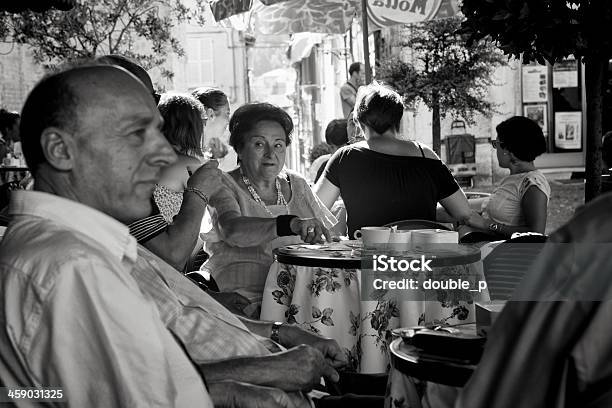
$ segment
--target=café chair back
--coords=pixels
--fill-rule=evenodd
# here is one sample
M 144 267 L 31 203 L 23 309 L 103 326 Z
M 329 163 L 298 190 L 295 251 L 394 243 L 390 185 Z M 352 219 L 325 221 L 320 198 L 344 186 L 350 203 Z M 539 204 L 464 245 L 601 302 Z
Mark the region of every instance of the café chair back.
M 545 244 L 547 236 L 539 234 L 535 235 L 531 234 L 510 239 L 496 246 L 483 260 L 484 273 L 491 300 L 509 300 L 517 286 L 536 259 Z
M 433 221 L 420 219 L 409 219 L 392 222 L 383 226 L 386 227 L 395 227 L 399 230 L 410 230 L 429 229 L 452 230 L 445 224 Z

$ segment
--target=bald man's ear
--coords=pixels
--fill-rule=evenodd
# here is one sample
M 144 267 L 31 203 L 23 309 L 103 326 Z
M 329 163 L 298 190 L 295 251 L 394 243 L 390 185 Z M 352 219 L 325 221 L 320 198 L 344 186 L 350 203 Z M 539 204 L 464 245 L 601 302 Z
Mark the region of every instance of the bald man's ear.
M 41 135 L 41 147 L 44 155 L 48 163 L 57 170 L 64 171 L 71 170 L 74 165 L 74 148 L 75 142 L 72 134 L 60 129 L 53 127 L 45 129 Z

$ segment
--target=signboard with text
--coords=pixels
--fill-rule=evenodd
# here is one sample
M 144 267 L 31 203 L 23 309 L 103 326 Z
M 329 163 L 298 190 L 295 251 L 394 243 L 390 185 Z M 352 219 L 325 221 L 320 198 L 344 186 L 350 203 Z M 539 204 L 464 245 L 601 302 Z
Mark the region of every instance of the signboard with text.
M 450 2 L 443 0 L 367 0 L 368 12 L 368 17 L 376 24 L 380 26 L 390 26 L 400 24 L 409 24 L 433 19 L 439 11 L 442 4 Z

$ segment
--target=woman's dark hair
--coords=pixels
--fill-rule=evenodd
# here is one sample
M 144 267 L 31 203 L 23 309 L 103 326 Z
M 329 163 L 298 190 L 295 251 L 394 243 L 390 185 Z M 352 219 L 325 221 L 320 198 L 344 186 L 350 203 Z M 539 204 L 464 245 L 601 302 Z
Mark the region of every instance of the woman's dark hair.
M 335 119 L 330 121 L 326 128 L 325 133 L 325 137 L 327 144 L 338 146 L 343 146 L 348 144 L 347 121 L 346 119 Z
M 229 104 L 228 98 L 224 92 L 217 88 L 211 87 L 201 87 L 196 89 L 192 92 L 192 96 L 199 100 L 200 103 L 206 108 L 210 108 L 214 110 L 214 111 L 218 111 L 225 106 Z
M 188 94 L 170 93 L 162 94 L 158 108 L 164 120 L 162 131 L 169 143 L 175 147 L 182 154 L 202 156 L 202 151 L 201 146 L 204 122 L 202 118 L 204 114 L 204 109 L 201 103 L 196 99 Z
M 546 151 L 546 142 L 541 127 L 534 121 L 526 117 L 520 116 L 514 116 L 500 123 L 496 128 L 497 136 L 499 143 L 521 161 L 531 162 Z
M 286 137 L 286 145 L 289 146 L 291 142 L 291 134 L 293 130 L 293 123 L 291 117 L 284 110 L 277 106 L 267 103 L 248 103 L 238 108 L 231 117 L 229 123 L 230 136 L 229 143 L 237 153 L 241 151 L 246 141 L 244 138 L 246 133 L 254 128 L 256 124 L 262 121 L 272 121 L 276 122 L 284 129 Z
M 354 115 L 358 122 L 371 128 L 380 135 L 393 127 L 397 132 L 399 128 L 404 109 L 402 98 L 397 92 L 390 87 L 376 82 L 372 83 L 359 89 L 357 96 Z
M 20 117 L 19 113 L 12 111 L 8 111 L 4 109 L 0 109 L 0 132 L 3 136 L 7 135 L 9 129 L 11 129 L 19 119 Z

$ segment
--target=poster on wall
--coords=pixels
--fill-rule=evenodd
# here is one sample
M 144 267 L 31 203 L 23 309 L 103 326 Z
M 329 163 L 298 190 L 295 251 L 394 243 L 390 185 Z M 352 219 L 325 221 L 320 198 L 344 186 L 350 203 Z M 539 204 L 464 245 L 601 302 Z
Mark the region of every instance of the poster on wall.
M 582 144 L 581 137 L 581 132 L 582 112 L 555 112 L 555 147 L 562 149 L 580 149 Z
M 565 88 L 578 87 L 578 66 L 576 60 L 571 60 L 567 61 L 563 61 L 553 64 L 553 88 Z
M 523 66 L 522 71 L 522 78 L 523 100 L 524 103 L 548 102 L 548 70 L 547 66 L 537 65 L 534 66 L 530 65 L 528 66 Z
M 547 108 L 547 104 L 534 104 L 530 105 L 524 105 L 524 116 L 538 123 L 542 129 L 544 136 L 548 136 L 548 127 Z

